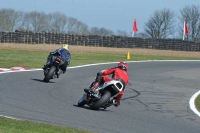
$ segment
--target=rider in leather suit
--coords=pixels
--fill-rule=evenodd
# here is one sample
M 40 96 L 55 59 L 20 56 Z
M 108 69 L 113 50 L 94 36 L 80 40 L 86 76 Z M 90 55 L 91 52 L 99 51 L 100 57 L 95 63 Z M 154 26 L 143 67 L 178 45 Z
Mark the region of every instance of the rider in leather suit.
M 94 92 L 95 92 L 95 90 L 99 85 L 99 84 L 110 81 L 114 79 L 119 79 L 119 78 L 123 80 L 125 85 L 123 86 L 126 86 L 127 85 L 129 81 L 129 77 L 127 73 L 128 65 L 127 63 L 123 62 L 119 62 L 118 66 L 116 67 L 104 70 L 100 71 L 102 72 L 97 73 L 97 75 L 95 81 L 87 88 L 83 90 L 87 93 Z M 124 91 L 125 87 L 115 98 L 116 102 L 115 100 L 114 104 L 116 107 L 120 105 L 120 103 L 123 93 L 124 95 Z M 112 74 L 112 78 L 109 78 L 108 75 L 109 75 Z
M 53 56 L 60 57 L 62 58 L 60 59 L 64 62 L 60 67 L 62 71 L 59 71 L 57 75 L 57 76 L 61 74 L 61 73 L 65 73 L 66 71 L 67 66 L 70 64 L 71 56 L 70 52 L 69 51 L 69 45 L 67 44 L 63 44 L 61 48 L 57 49 L 53 52 L 49 52 L 51 53 L 49 54 L 47 60 L 46 65 L 44 65 L 43 69 L 46 70 L 51 63 L 51 60 Z

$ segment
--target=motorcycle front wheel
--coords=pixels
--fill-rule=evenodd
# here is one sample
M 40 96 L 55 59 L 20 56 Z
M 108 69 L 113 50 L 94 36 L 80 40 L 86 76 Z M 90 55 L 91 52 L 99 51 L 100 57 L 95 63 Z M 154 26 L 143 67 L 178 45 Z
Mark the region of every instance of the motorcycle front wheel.
M 110 99 L 111 95 L 112 94 L 108 91 L 105 91 L 102 95 L 100 99 L 95 102 L 95 103 L 90 106 L 91 109 L 93 110 L 97 110 L 101 107 Z
M 78 107 L 83 107 L 86 103 L 83 97 L 78 101 Z
M 51 66 L 51 67 L 45 76 L 43 80 L 45 82 L 49 82 L 49 81 L 52 77 L 55 71 L 56 71 L 56 67 L 55 66 Z

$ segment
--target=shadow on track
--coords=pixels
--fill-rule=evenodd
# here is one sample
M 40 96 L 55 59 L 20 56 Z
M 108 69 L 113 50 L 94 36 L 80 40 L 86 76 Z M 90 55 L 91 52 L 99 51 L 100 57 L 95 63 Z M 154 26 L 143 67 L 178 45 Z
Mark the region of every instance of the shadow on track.
M 88 107 L 88 106 L 79 107 L 76 105 L 72 105 L 75 107 L 81 108 L 94 111 L 104 111 L 108 112 L 106 111 L 112 112 L 112 111 L 105 109 L 99 108 L 101 109 L 95 110 L 93 110 Z
M 40 82 L 49 83 L 56 83 L 51 81 L 47 82 L 42 81 L 44 80 L 39 79 L 32 79 L 32 80 Z

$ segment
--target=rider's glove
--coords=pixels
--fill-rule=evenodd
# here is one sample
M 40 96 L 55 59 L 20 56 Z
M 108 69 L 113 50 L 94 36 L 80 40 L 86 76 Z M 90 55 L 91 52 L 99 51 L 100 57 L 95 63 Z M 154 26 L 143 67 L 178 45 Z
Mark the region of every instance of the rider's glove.
M 97 75 L 98 76 L 102 74 L 101 72 L 98 72 Z
M 51 55 L 55 54 L 55 52 L 50 52 Z
M 114 99 L 113 100 L 113 104 L 116 108 L 117 107 L 120 105 L 120 102 L 119 102 Z

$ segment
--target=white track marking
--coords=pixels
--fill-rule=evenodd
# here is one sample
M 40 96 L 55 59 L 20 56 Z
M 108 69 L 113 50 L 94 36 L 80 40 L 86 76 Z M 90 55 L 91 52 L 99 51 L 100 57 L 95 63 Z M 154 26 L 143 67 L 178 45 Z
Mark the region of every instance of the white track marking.
M 195 99 L 199 96 L 197 95 L 200 95 L 200 91 L 199 91 L 195 93 L 191 98 L 189 102 L 191 110 L 196 114 L 199 116 L 200 116 L 200 112 L 196 109 L 195 103 Z

